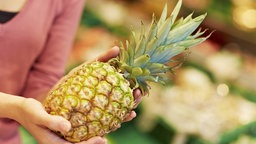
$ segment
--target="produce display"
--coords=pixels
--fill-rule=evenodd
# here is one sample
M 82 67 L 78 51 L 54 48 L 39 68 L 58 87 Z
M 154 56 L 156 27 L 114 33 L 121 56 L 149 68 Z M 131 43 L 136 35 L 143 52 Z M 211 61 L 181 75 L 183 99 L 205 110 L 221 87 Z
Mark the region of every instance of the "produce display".
M 119 47 L 121 51 L 118 57 L 111 59 L 107 62 L 103 62 L 97 61 L 83 64 L 73 69 L 55 85 L 44 102 L 44 106 L 47 112 L 53 115 L 60 115 L 67 119 L 71 122 L 72 128 L 67 134 L 60 134 L 62 137 L 71 142 L 78 142 L 86 140 L 94 136 L 103 136 L 112 131 L 117 129 L 127 116 L 134 108 L 135 102 L 133 96 L 133 90 L 139 88 L 143 94 L 149 93 L 149 82 L 161 83 L 163 84 L 168 81 L 166 73 L 171 72 L 175 66 L 170 66 L 170 63 L 175 62 L 171 58 L 186 51 L 190 47 L 194 46 L 206 40 L 210 36 L 200 37 L 206 32 L 199 29 L 196 33 L 195 31 L 206 17 L 206 13 L 192 19 L 192 14 L 184 18 L 176 20 L 183 1 L 179 0 L 170 16 L 167 13 L 167 5 L 166 5 L 158 22 L 154 16 L 150 27 L 147 31 L 143 25 L 140 33 L 132 33 L 132 39 Z

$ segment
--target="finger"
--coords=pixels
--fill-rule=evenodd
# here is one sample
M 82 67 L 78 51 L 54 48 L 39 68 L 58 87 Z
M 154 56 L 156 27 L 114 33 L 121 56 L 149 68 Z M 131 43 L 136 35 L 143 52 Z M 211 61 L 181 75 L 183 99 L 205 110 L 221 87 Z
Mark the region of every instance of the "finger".
M 63 133 L 65 133 L 71 129 L 71 125 L 69 121 L 64 118 L 60 116 L 55 115 L 51 115 L 46 112 L 41 103 L 33 99 L 30 99 L 31 106 L 33 103 L 34 108 L 30 115 L 32 115 L 33 116 L 30 121 L 35 124 L 38 125 L 49 128 L 50 129 L 55 131 L 59 131 Z M 26 124 L 25 122 L 24 124 Z
M 51 115 L 47 113 L 46 114 L 45 116 L 42 116 L 40 125 L 44 126 L 52 130 L 57 131 L 58 131 L 64 134 L 65 133 L 66 133 L 71 129 L 71 125 L 69 121 L 64 118 L 60 116 L 57 116 Z
M 124 120 L 124 122 L 126 122 L 130 121 L 136 117 L 136 112 L 135 111 L 131 111 Z
M 117 57 L 119 53 L 120 49 L 119 51 L 119 47 L 116 46 L 110 49 L 105 53 L 100 56 L 99 57 L 97 60 L 103 62 L 105 62 L 112 58 Z
M 86 141 L 84 141 L 76 144 L 107 144 L 107 140 L 104 138 L 97 136 L 98 137 L 94 137 Z
M 133 92 L 134 100 L 135 98 L 135 103 L 134 108 L 136 108 L 138 106 L 142 99 L 141 92 L 139 89 L 135 89 Z
M 37 126 L 39 125 L 34 125 L 34 126 L 29 128 L 28 130 L 35 138 L 38 142 L 38 143 L 43 144 L 72 144 L 68 142 L 58 136 L 54 133 L 48 129 L 43 127 Z

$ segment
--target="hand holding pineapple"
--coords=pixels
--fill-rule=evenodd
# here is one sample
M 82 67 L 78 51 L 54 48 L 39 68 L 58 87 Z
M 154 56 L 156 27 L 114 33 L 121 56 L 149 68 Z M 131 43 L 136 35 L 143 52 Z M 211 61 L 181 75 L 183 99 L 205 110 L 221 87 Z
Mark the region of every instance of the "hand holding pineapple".
M 110 53 L 98 61 L 85 63 L 77 67 L 59 81 L 53 88 L 48 95 L 44 103 L 44 107 L 49 114 L 61 116 L 70 121 L 72 129 L 67 133 L 59 134 L 65 139 L 71 142 L 79 142 L 87 140 L 95 136 L 103 136 L 116 129 L 119 128 L 120 124 L 132 118 L 131 115 L 133 110 L 139 102 L 140 97 L 133 96 L 134 90 L 139 89 L 144 94 L 149 92 L 149 82 L 153 82 L 165 84 L 168 79 L 166 73 L 174 69 L 168 64 L 172 62 L 171 58 L 185 51 L 190 47 L 200 43 L 209 37 L 201 37 L 205 31 L 200 31 L 194 32 L 205 18 L 205 14 L 192 19 L 192 14 L 176 21 L 182 2 L 183 1 L 179 0 L 171 15 L 167 17 L 167 4 L 164 9 L 162 14 L 158 22 L 154 16 L 151 25 L 147 32 L 143 27 L 138 39 L 134 32 L 131 40 L 126 42 L 125 47 L 122 43 L 119 50 L 121 50 L 117 57 L 112 58 L 111 54 L 118 54 L 116 53 Z
M 71 125 L 69 121 L 64 118 L 60 116 L 56 116 L 48 114 L 45 110 L 40 102 L 34 99 L 11 95 L 0 92 L 0 118 L 7 118 L 14 119 L 26 128 L 34 137 L 38 143 L 43 144 L 72 144 L 61 138 L 52 131 L 57 131 L 63 134 L 67 133 L 71 129 Z M 119 53 L 119 47 L 114 47 L 97 59 L 101 61 L 106 61 L 111 58 L 116 57 Z M 77 144 L 105 144 L 108 142 L 103 137 L 97 136 L 84 141 Z M 124 121 L 129 121 L 133 119 L 136 115 L 134 111 L 131 112 Z M 135 99 L 137 99 L 138 103 L 141 96 L 139 89 L 134 92 Z
M 26 128 L 36 139 L 40 144 L 70 144 L 72 143 L 66 141 L 58 136 L 49 129 L 60 131 L 64 133 L 68 132 L 71 127 L 70 122 L 63 118 L 64 117 L 57 116 L 53 116 L 47 113 L 40 102 L 34 99 L 30 98 L 26 98 L 3 93 L 0 92 L 0 118 L 8 118 L 16 120 L 18 122 Z M 106 140 L 104 138 L 100 137 L 94 137 L 85 141 L 78 144 L 106 144 Z

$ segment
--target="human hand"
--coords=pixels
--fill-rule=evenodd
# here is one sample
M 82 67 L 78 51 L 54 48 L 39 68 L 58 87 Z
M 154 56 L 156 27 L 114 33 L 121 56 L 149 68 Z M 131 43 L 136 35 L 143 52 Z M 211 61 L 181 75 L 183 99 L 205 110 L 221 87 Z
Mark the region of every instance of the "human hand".
M 56 116 L 48 114 L 44 109 L 41 103 L 38 101 L 34 99 L 30 98 L 25 98 L 21 104 L 19 111 L 18 109 L 18 114 L 15 119 L 29 131 L 35 138 L 40 144 L 71 144 L 70 142 L 66 141 L 55 134 L 53 131 L 58 131 L 62 133 L 66 133 L 70 130 L 71 126 L 70 122 L 64 118 L 60 116 Z M 94 137 L 88 140 L 76 144 L 107 144 L 107 140 L 101 137 Z

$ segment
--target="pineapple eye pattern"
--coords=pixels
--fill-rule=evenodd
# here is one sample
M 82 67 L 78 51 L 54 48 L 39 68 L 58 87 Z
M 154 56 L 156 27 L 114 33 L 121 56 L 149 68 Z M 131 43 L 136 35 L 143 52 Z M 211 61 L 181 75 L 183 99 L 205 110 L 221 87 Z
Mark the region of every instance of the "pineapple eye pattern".
M 45 101 L 44 106 L 47 112 L 54 115 L 59 115 L 69 120 L 72 124 L 72 128 L 68 134 L 62 135 L 66 140 L 73 142 L 78 142 L 86 140 L 94 136 L 103 136 L 119 127 L 127 115 L 134 108 L 135 102 L 132 91 L 136 88 L 139 88 L 143 94 L 149 93 L 150 83 L 148 82 L 153 82 L 165 85 L 168 80 L 167 72 L 171 72 L 178 66 L 173 65 L 171 59 L 175 56 L 184 52 L 189 48 L 202 42 L 209 38 L 211 34 L 203 38 L 205 30 L 197 29 L 207 15 L 205 14 L 193 18 L 193 13 L 181 19 L 177 19 L 183 0 L 179 0 L 170 15 L 168 15 L 167 3 L 164 7 L 162 14 L 157 22 L 155 15 L 153 16 L 151 24 L 146 31 L 143 23 L 141 33 L 132 32 L 131 39 L 124 44 L 120 44 L 120 53 L 118 57 L 110 59 L 108 62 L 101 62 L 97 61 L 89 63 L 85 63 L 77 67 L 56 84 L 50 92 Z
M 64 81 L 64 84 L 56 88 L 55 96 L 53 96 L 49 107 L 54 107 L 51 109 L 47 109 L 47 105 L 45 106 L 47 111 L 52 114 L 60 115 L 67 119 L 71 122 L 72 126 L 72 130 L 64 137 L 70 141 L 76 142 L 77 139 L 81 140 L 81 138 L 85 140 L 93 136 L 98 135 L 102 136 L 111 131 L 117 128 L 122 120 L 124 120 L 125 116 L 131 109 L 131 105 L 133 105 L 133 98 L 132 91 L 123 76 L 119 73 L 114 71 L 114 68 L 108 64 L 103 63 L 99 64 L 99 62 L 94 62 L 90 64 L 79 69 L 73 74 L 77 74 L 70 76 L 68 80 Z M 87 71 L 90 74 L 86 74 Z

